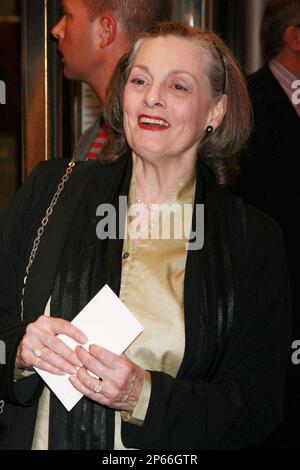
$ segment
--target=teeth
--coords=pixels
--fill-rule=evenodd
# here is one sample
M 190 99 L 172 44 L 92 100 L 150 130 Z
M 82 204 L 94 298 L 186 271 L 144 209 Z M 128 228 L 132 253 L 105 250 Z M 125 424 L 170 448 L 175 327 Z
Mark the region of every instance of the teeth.
M 148 118 L 144 117 L 139 118 L 139 120 L 140 123 L 148 124 L 157 125 L 165 127 L 170 127 L 170 125 L 166 122 L 161 120 Z

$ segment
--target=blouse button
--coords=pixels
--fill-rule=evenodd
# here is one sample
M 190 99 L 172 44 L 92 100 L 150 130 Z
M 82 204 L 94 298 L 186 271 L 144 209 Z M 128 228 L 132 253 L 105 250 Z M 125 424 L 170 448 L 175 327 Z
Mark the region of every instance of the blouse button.
M 123 255 L 123 260 L 125 260 L 129 257 L 129 253 L 127 252 L 126 251 Z

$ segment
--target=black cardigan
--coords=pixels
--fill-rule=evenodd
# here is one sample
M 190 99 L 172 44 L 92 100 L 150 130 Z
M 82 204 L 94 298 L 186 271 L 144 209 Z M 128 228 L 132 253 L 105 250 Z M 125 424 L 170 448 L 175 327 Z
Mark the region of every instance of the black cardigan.
M 186 340 L 186 349 L 178 375 L 175 379 L 164 373 L 151 370 L 152 388 L 150 401 L 143 427 L 139 427 L 126 423 L 122 423 L 122 438 L 125 445 L 132 448 L 157 449 L 226 449 L 246 447 L 258 443 L 281 420 L 283 392 L 289 351 L 290 319 L 290 298 L 284 246 L 280 230 L 273 220 L 245 205 L 237 198 L 217 186 L 209 170 L 202 164 L 197 165 L 196 203 L 205 202 L 205 242 L 202 250 L 188 252 L 184 289 Z M 0 256 L 0 338 L 7 343 L 7 364 L 0 367 L 0 398 L 6 401 L 0 423 L 6 427 L 6 435 L 0 442 L 0 448 L 30 448 L 35 423 L 38 398 L 44 386 L 36 376 L 13 383 L 15 354 L 27 324 L 34 320 L 42 313 L 51 292 L 61 251 L 77 206 L 88 186 L 93 185 L 99 202 L 110 202 L 120 190 L 121 182 L 128 190 L 132 169 L 131 158 L 127 154 L 115 162 L 104 165 L 97 162 L 78 163 L 68 182 L 48 225 L 28 280 L 24 302 L 24 326 L 20 321 L 20 299 L 24 273 L 37 228 L 66 167 L 65 161 L 52 161 L 40 164 L 20 190 L 7 217 L 1 239 Z M 120 285 L 122 240 L 113 240 L 105 245 L 109 268 L 105 280 L 117 293 Z

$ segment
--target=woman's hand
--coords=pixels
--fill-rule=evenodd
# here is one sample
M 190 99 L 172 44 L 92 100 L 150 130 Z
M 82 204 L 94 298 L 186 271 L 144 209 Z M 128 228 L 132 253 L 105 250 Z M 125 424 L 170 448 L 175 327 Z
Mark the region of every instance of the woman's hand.
M 115 409 L 129 412 L 133 412 L 142 391 L 144 381 L 145 371 L 131 361 L 124 355 L 119 356 L 107 350 L 96 345 L 91 345 L 88 352 L 80 346 L 76 348 L 76 352 L 80 361 L 83 365 L 77 372 L 76 376 L 68 378 L 74 387 L 84 395 L 102 405 Z M 88 371 L 92 372 L 97 378 L 90 375 Z
M 25 334 L 21 341 L 17 352 L 16 363 L 16 368 L 31 370 L 33 366 L 48 372 L 58 375 L 68 374 L 72 375 L 76 374 L 78 368 L 82 365 L 75 352 L 70 349 L 66 344 L 56 336 L 62 334 L 70 337 L 78 343 L 83 344 L 87 342 L 86 336 L 76 327 L 69 322 L 63 319 L 44 316 L 40 316 L 35 322 L 31 323 L 27 326 Z

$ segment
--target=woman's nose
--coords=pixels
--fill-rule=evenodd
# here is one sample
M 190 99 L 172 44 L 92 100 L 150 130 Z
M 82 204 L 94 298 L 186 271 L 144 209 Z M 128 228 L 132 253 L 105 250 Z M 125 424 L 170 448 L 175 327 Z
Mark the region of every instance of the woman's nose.
M 65 16 L 62 16 L 61 18 L 52 29 L 51 32 L 52 36 L 57 39 L 61 39 L 64 37 L 65 25 Z
M 148 92 L 145 97 L 145 102 L 148 107 L 151 108 L 158 106 L 159 107 L 165 107 L 165 102 L 163 96 L 162 90 L 160 88 L 156 87 L 153 86 Z

